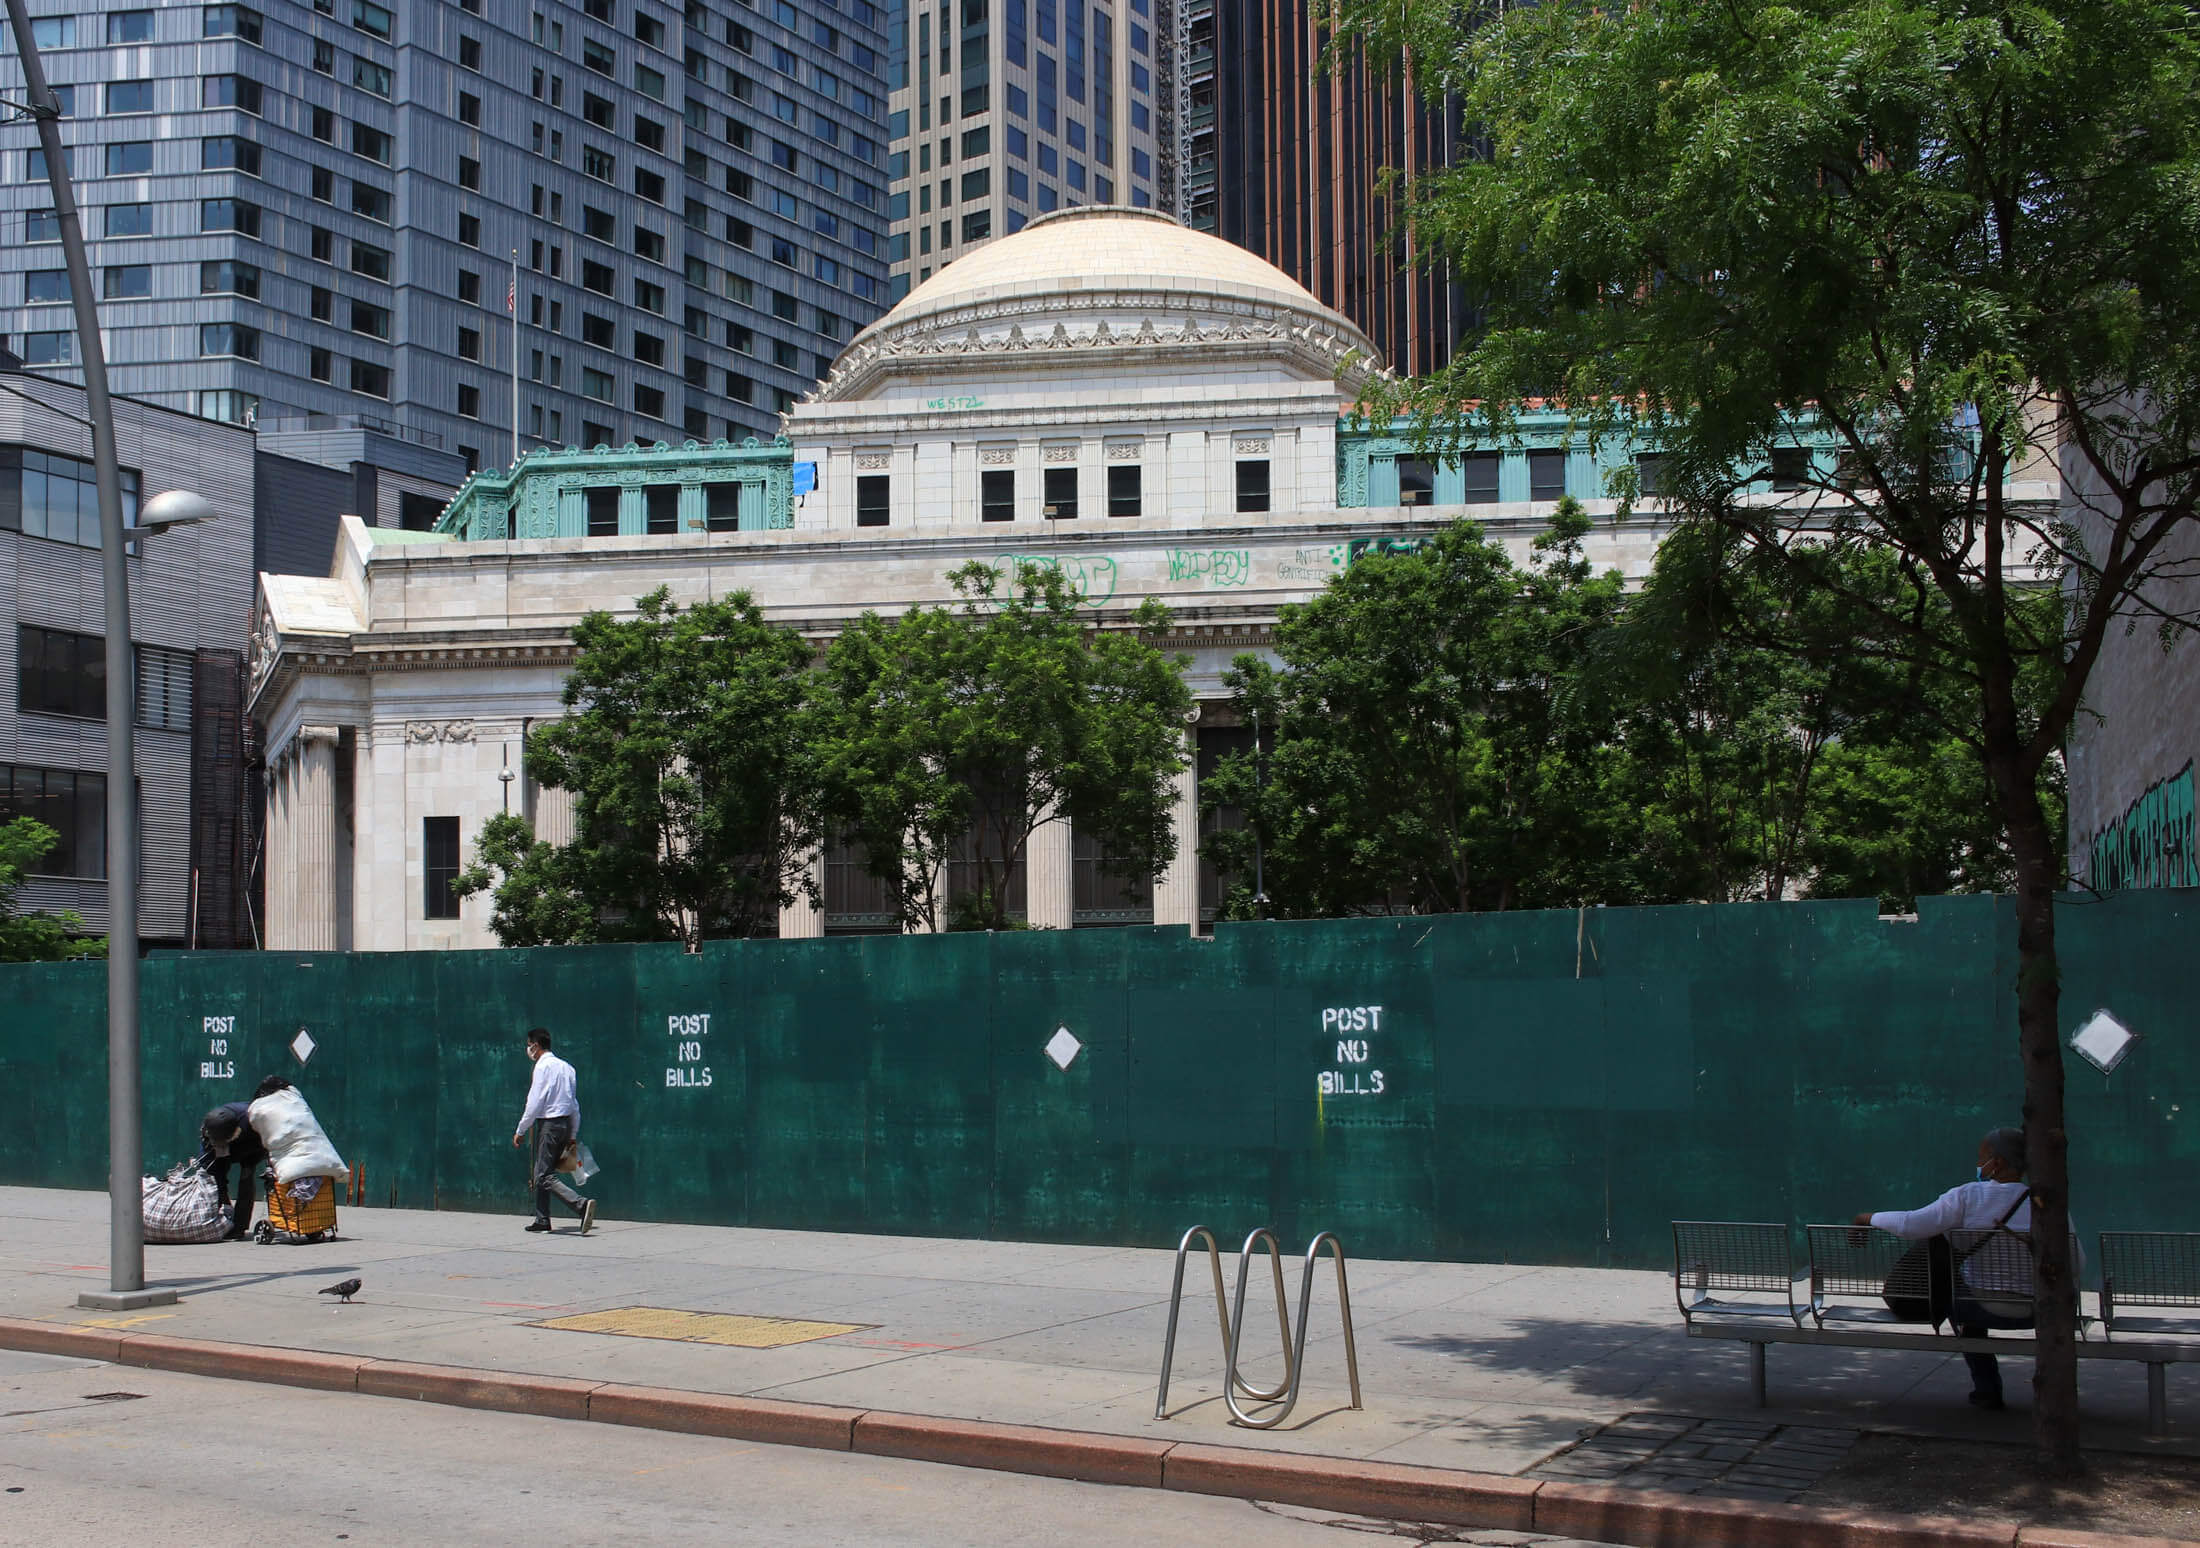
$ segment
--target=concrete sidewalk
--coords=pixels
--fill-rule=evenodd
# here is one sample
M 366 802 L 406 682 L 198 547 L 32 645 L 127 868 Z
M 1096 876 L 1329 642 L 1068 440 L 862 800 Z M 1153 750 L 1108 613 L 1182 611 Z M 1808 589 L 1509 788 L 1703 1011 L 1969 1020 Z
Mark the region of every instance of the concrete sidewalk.
M 2009 1369 L 2010 1411 L 1990 1416 L 1966 1407 L 1967 1373 L 1955 1357 L 1793 1348 L 1772 1351 L 1770 1410 L 1751 1405 L 1743 1348 L 1685 1340 L 1666 1275 L 1643 1272 L 1355 1260 L 1349 1266 L 1366 1410 L 1350 1411 L 1330 1266 L 1316 1274 L 1304 1395 L 1284 1430 L 1260 1433 L 1229 1424 L 1220 1396 L 1222 1360 L 1205 1264 L 1190 1265 L 1167 1422 L 1152 1417 L 1172 1262 L 1170 1251 L 603 1222 L 591 1236 L 525 1234 L 525 1217 L 345 1208 L 336 1243 L 148 1248 L 148 1282 L 180 1290 L 179 1305 L 119 1316 L 76 1309 L 78 1291 L 105 1286 L 106 1197 L 94 1193 L 0 1187 L 0 1316 L 434 1364 L 1506 1474 L 1598 1478 L 1591 1455 L 1553 1455 L 1615 1423 L 1609 1443 L 1692 1419 L 1737 1429 L 1791 1425 L 1796 1436 L 1867 1428 L 2021 1442 L 2029 1435 L 2027 1361 Z M 860 1324 L 859 1332 L 758 1350 L 539 1327 L 546 1320 L 630 1305 Z M 2147 1441 L 2143 1372 L 2097 1362 L 2084 1371 L 2089 1446 L 2200 1453 L 2194 1394 L 2172 1378 L 2172 1437 Z M 1264 1279 L 1256 1273 L 1246 1331 L 1250 1379 L 1272 1382 L 1280 1366 Z M 313 1292 L 354 1275 L 365 1281 L 357 1303 L 341 1307 Z M 1623 1457 L 1631 1444 L 1589 1447 Z

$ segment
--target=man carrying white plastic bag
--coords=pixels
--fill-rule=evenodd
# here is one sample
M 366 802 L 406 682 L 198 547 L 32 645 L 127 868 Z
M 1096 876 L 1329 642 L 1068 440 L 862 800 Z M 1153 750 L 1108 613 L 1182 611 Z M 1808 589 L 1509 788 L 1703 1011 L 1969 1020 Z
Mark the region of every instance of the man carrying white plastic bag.
M 531 1232 L 551 1232 L 549 1201 L 553 1194 L 581 1219 L 580 1235 L 589 1234 L 595 1222 L 596 1204 L 575 1192 L 559 1174 L 569 1148 L 576 1150 L 579 1118 L 576 1075 L 570 1064 L 551 1053 L 552 1038 L 548 1030 L 537 1026 L 527 1033 L 527 1053 L 534 1066 L 528 1101 L 512 1141 L 515 1148 L 524 1144 L 530 1127 L 534 1127 L 536 1138 L 532 1170 L 534 1220 L 525 1228 Z

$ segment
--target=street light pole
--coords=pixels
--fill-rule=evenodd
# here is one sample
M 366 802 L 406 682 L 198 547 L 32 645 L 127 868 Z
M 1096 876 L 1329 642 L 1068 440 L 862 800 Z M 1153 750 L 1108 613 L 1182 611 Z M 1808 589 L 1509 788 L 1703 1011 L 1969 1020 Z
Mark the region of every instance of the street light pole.
M 174 1301 L 175 1293 L 144 1289 L 139 1041 L 138 895 L 133 720 L 134 675 L 129 625 L 124 525 L 112 417 L 94 292 L 59 125 L 59 108 L 44 74 L 23 0 L 5 0 L 45 161 L 69 279 L 93 445 L 100 520 L 104 615 L 107 769 L 106 838 L 109 899 L 109 944 L 107 961 L 110 1173 L 110 1287 L 106 1293 L 86 1292 L 79 1303 L 115 1310 Z

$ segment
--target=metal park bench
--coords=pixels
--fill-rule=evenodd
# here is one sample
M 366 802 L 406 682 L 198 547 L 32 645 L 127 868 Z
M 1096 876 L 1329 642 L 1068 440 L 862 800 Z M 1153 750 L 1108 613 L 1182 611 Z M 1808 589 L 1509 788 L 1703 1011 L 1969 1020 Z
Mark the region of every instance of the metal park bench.
M 1926 1322 L 1899 1318 L 1884 1302 L 1890 1288 L 1899 1299 L 1913 1292 L 1896 1271 L 1915 1244 L 1878 1231 L 1846 1226 L 1806 1226 L 1804 1236 L 1810 1250 L 1805 1298 L 1797 1299 L 1787 1226 L 1764 1222 L 1674 1222 L 1676 1295 L 1689 1337 L 1743 1341 L 1750 1349 L 1752 1391 L 1758 1406 L 1766 1406 L 1766 1350 L 1772 1343 L 1954 1354 L 1973 1353 L 2033 1357 L 2038 1341 L 2020 1334 L 1965 1338 L 1951 1331 L 1900 1331 Z M 2081 1318 L 2079 1358 L 2134 1361 L 2147 1365 L 2149 1433 L 2162 1434 L 2167 1428 L 2166 1371 L 2170 1364 L 2200 1363 L 2200 1340 L 2116 1338 L 2115 1331 L 2200 1334 L 2200 1234 L 2104 1233 L 2100 1241 L 2104 1282 L 2101 1321 L 2109 1339 L 2083 1340 L 2088 1319 Z M 1955 1253 L 1970 1251 L 1968 1278 L 1988 1285 L 2012 1283 L 2029 1256 L 2013 1236 L 2007 1252 L 1985 1232 L 1976 1241 L 1957 1242 Z M 2012 1290 L 1978 1292 L 1966 1283 L 1964 1298 L 2020 1310 L 2030 1298 Z M 2189 1318 L 2131 1317 L 2131 1306 L 2193 1309 Z M 1939 1300 L 1921 1272 L 1915 1298 L 1929 1306 Z M 1714 1298 L 1713 1290 L 1755 1295 L 1747 1302 Z
M 2200 1233 L 2136 1232 L 2102 1232 L 2099 1237 L 2101 1282 L 2100 1317 L 2105 1335 L 2112 1340 L 2120 1333 L 2200 1335 Z M 2155 1309 L 2179 1309 L 2187 1313 L 2182 1317 L 2130 1316 L 2127 1309 L 2134 1306 Z

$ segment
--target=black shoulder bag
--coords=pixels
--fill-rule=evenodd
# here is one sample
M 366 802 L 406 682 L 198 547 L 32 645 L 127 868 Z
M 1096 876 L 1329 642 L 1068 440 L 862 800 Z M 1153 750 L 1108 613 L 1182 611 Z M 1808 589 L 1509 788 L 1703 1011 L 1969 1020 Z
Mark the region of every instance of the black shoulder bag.
M 2018 1209 L 2032 1200 L 2028 1188 L 2009 1206 L 1990 1232 L 1980 1233 L 1979 1240 L 1959 1252 L 1946 1234 L 1937 1234 L 1911 1246 L 1894 1264 L 1883 1283 L 1882 1298 L 1896 1321 L 1929 1323 L 1937 1327 L 1951 1318 L 1959 1266 L 1982 1248 L 1994 1234 L 2004 1231 Z

